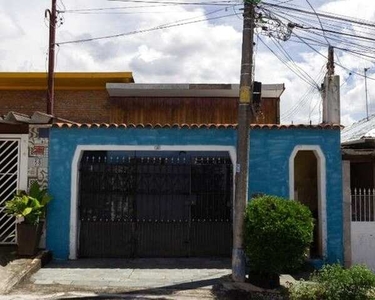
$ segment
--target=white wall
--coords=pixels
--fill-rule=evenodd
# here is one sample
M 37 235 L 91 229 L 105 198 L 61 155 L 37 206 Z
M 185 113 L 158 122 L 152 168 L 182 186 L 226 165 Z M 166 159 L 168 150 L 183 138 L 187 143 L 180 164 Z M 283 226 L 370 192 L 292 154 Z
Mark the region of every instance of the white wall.
M 365 264 L 371 269 L 375 272 L 375 222 L 351 222 L 351 239 L 352 261 L 353 264 Z

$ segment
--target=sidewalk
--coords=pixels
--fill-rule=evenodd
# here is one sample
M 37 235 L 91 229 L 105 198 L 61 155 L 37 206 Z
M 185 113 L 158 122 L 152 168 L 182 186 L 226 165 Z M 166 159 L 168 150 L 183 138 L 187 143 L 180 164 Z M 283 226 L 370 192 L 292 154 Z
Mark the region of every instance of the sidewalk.
M 54 261 L 38 271 L 27 281 L 20 285 L 9 294 L 7 299 L 39 299 L 52 299 L 58 295 L 62 298 L 73 297 L 78 292 L 80 299 L 93 299 L 97 297 L 101 299 L 112 299 L 116 298 L 125 299 L 215 299 L 212 293 L 212 287 L 222 282 L 231 272 L 229 259 L 199 259 L 191 258 L 189 259 L 136 259 L 132 260 L 118 259 L 84 259 L 60 262 Z
M 2 258 L 0 268 L 0 294 L 6 294 L 12 290 L 16 285 L 25 280 L 41 268 L 43 258 L 47 256 L 47 251 L 40 251 L 36 257 L 26 258 L 17 258 L 17 257 L 14 251 L 10 252 L 2 248 L 0 253 Z
M 111 288 L 141 289 L 160 288 L 171 288 L 175 287 L 187 289 L 202 288 L 210 288 L 222 277 L 231 274 L 229 261 L 225 260 L 199 259 L 136 259 L 132 260 L 110 259 L 83 259 L 75 261 L 58 262 L 54 262 L 39 271 L 31 277 L 30 281 L 37 285 L 46 285 L 55 284 L 96 288 L 108 287 Z

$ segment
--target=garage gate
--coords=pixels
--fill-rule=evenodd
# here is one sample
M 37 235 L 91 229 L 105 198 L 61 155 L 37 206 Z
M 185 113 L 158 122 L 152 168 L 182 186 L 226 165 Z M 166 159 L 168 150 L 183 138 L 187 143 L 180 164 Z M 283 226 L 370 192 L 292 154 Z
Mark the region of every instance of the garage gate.
M 230 256 L 232 245 L 232 206 L 233 184 L 232 163 L 227 152 L 144 151 L 140 152 L 130 151 L 85 151 L 80 162 L 79 214 L 80 222 L 79 257 L 181 257 Z

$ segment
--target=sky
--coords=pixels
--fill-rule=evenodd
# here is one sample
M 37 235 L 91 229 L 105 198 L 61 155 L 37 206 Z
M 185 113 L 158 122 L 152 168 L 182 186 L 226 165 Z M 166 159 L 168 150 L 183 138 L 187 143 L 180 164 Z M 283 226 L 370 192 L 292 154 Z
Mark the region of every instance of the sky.
M 153 6 L 147 3 L 100 0 L 58 0 L 59 10 L 68 10 L 60 14 L 61 20 L 57 29 L 57 52 L 56 71 L 85 71 L 89 72 L 124 71 L 132 71 L 136 83 L 239 83 L 242 35 L 242 18 L 240 10 L 240 0 L 235 7 L 234 0 L 226 6 L 176 5 Z M 44 17 L 46 9 L 50 7 L 50 0 L 24 0 L 10 1 L 0 0 L 0 71 L 47 71 L 48 21 Z M 321 97 L 318 90 L 312 88 L 289 69 L 271 52 L 261 43 L 260 39 L 268 46 L 272 45 L 270 38 L 260 33 L 259 38 L 255 37 L 255 60 L 254 79 L 265 84 L 284 83 L 286 88 L 281 100 L 282 123 L 319 123 L 321 119 Z M 348 69 L 336 68 L 336 73 L 341 76 L 341 117 L 343 125 L 348 125 L 366 117 L 364 77 L 354 73 L 363 73 L 363 69 L 369 67 L 368 75 L 375 77 L 375 67 L 373 62 L 355 57 L 347 53 L 336 50 L 336 59 Z M 310 0 L 310 4 L 318 11 L 339 14 L 367 20 L 375 20 L 375 1 L 365 0 Z M 320 85 L 325 70 L 326 58 L 309 48 L 288 40 L 280 42 L 298 66 Z M 195 23 L 89 42 L 66 44 L 64 42 L 132 32 L 176 22 L 195 22 Z M 375 80 L 368 80 L 369 112 L 375 115 Z M 312 10 L 305 0 L 290 0 L 286 5 L 307 10 Z M 128 6 L 122 10 L 88 11 L 83 14 L 68 12 L 70 10 L 121 7 Z M 211 0 L 172 0 L 183 2 L 206 2 Z M 319 52 L 326 55 L 327 51 L 326 47 L 318 47 Z M 269 4 L 281 1 L 275 0 L 268 0 Z M 355 71 L 349 76 L 351 70 Z

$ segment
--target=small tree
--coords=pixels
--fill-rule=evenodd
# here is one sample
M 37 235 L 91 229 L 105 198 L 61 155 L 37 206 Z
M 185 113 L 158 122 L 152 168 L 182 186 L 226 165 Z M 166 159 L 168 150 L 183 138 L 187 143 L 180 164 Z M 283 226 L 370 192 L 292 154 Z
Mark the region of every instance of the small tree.
M 245 250 L 250 262 L 251 271 L 265 275 L 277 275 L 286 270 L 294 269 L 302 264 L 313 238 L 313 219 L 310 210 L 305 206 L 298 202 L 274 196 L 265 195 L 251 200 L 247 206 L 245 218 Z

